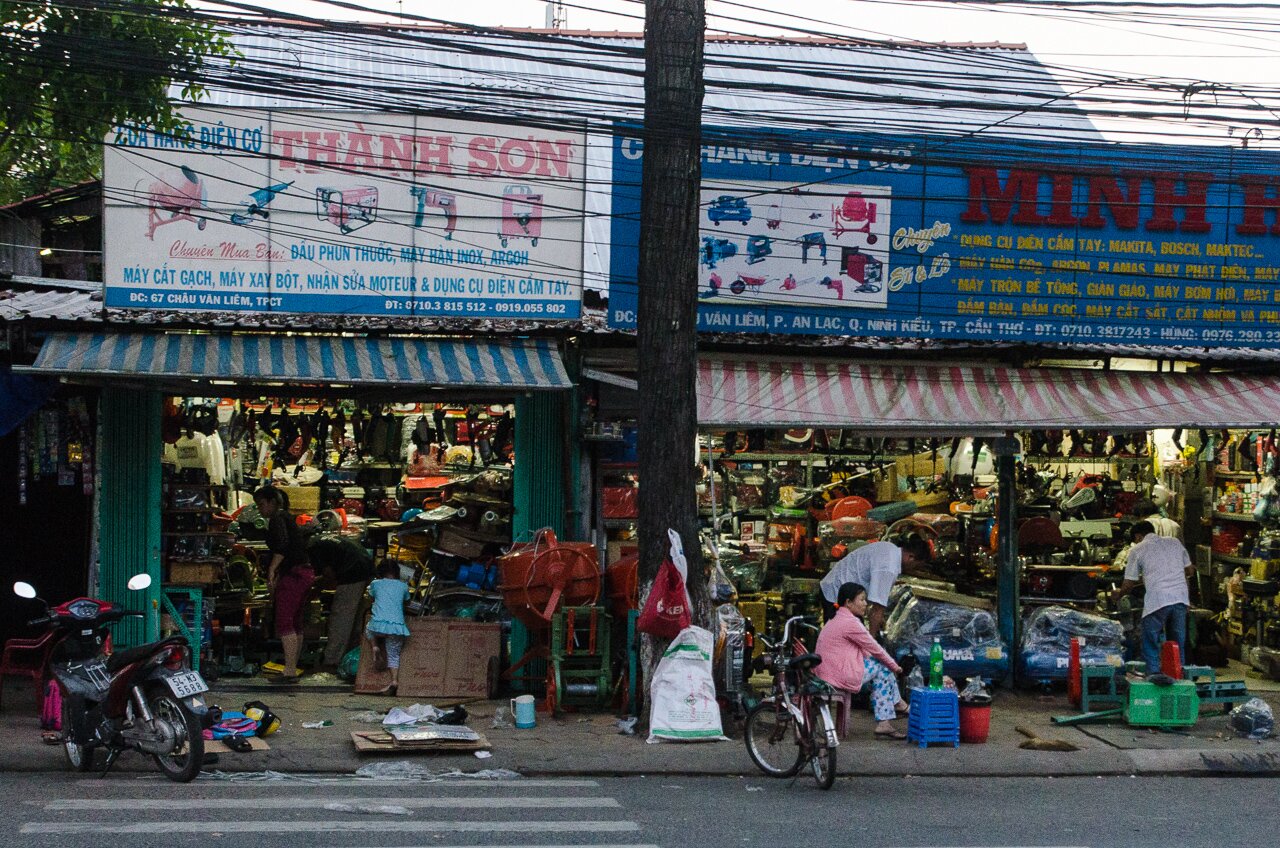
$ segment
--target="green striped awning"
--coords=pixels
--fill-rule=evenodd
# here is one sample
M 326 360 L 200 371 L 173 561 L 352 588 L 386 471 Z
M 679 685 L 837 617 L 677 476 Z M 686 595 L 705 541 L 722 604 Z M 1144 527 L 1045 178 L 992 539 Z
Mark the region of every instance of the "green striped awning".
M 309 335 L 119 333 L 60 332 L 48 334 L 34 365 L 13 370 L 50 376 L 97 376 L 107 378 L 170 378 L 265 383 L 434 386 L 466 386 L 517 389 L 563 389 L 572 386 L 553 341 L 543 339 L 506 339 L 502 340 L 315 336 Z

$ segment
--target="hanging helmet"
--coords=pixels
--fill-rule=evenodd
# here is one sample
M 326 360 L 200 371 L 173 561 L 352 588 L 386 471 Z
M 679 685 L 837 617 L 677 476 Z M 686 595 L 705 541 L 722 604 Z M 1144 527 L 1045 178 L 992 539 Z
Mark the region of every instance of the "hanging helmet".
M 1173 494 L 1168 488 L 1161 484 L 1156 484 L 1152 490 L 1151 499 L 1158 509 L 1162 509 L 1166 507 L 1173 498 Z

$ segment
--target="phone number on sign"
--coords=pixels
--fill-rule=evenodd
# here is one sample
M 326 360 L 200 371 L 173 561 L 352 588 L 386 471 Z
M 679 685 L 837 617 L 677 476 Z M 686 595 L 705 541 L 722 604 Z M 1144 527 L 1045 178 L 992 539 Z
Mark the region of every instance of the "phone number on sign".
M 414 311 L 422 313 L 463 314 L 473 315 L 482 314 L 526 315 L 568 315 L 569 305 L 564 303 L 516 302 L 418 300 L 411 303 Z M 389 301 L 386 308 L 391 311 L 398 311 L 406 304 L 398 301 Z

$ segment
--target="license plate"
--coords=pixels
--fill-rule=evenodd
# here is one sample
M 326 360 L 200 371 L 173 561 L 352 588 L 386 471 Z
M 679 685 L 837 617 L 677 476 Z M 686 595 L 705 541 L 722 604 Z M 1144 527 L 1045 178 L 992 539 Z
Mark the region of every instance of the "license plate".
M 175 696 L 183 698 L 188 697 L 208 691 L 208 687 L 201 675 L 197 672 L 193 671 L 175 675 L 165 678 L 166 683 Z

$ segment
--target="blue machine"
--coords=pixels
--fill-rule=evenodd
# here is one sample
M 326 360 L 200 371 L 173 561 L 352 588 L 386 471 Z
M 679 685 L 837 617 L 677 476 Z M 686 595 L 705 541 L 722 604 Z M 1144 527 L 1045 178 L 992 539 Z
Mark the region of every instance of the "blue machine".
M 1042 684 L 1067 680 L 1071 639 L 1076 636 L 1081 642 L 1081 665 L 1121 666 L 1123 662 L 1124 640 L 1123 630 L 1119 623 L 1103 617 L 1060 606 L 1046 606 L 1034 611 L 1025 623 L 1019 661 L 1023 679 Z

